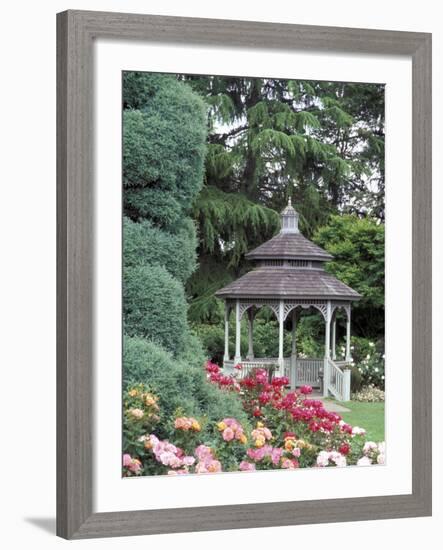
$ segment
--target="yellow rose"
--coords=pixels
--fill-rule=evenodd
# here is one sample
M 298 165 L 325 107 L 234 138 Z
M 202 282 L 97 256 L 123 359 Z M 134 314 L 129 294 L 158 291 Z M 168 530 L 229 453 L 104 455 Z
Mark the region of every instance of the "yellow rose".
M 137 419 L 141 419 L 144 415 L 144 414 L 143 410 L 136 408 L 132 409 L 130 409 L 129 412 L 133 417 Z
M 129 396 L 132 397 L 136 397 L 138 394 L 138 390 L 135 388 L 134 388 L 129 391 Z
M 226 430 L 227 426 L 223 421 L 217 424 L 217 426 L 220 432 L 221 431 Z
M 201 431 L 201 427 L 198 421 L 194 420 L 192 423 L 192 429 L 195 431 Z
M 255 440 L 255 446 L 259 448 L 263 446 L 265 443 L 265 439 L 262 435 Z
M 286 439 L 285 442 L 284 446 L 285 450 L 290 451 L 292 451 L 295 445 L 295 442 L 291 439 Z
M 240 442 L 243 444 L 246 444 L 247 442 L 247 438 L 245 434 L 242 434 L 240 438 Z
M 261 422 L 257 422 L 257 428 L 263 428 L 264 426 L 265 425 Z
M 150 406 L 155 405 L 156 401 L 154 397 L 150 394 L 146 394 L 145 398 L 145 402 L 147 406 Z

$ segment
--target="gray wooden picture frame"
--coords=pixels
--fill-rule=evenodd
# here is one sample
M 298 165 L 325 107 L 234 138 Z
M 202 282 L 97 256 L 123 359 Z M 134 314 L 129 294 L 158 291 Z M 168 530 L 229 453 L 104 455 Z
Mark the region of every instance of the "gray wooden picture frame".
M 67 539 L 290 525 L 421 516 L 431 515 L 431 34 L 421 33 L 190 18 L 82 11 L 65 11 L 57 16 L 57 350 L 57 534 Z M 240 47 L 396 55 L 412 58 L 412 104 L 413 132 L 412 155 L 413 185 L 412 192 L 413 256 L 412 335 L 412 494 L 389 496 L 251 504 L 127 512 L 93 513 L 92 471 L 93 349 L 93 196 L 92 181 L 93 159 L 92 107 L 93 103 L 93 42 L 96 38 L 218 45 L 228 44 Z

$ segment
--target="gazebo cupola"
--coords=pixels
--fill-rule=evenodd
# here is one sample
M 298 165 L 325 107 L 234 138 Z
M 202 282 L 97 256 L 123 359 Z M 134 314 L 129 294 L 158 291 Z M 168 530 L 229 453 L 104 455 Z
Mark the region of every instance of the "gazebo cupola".
M 281 226 L 281 233 L 299 233 L 298 224 L 299 215 L 296 211 L 292 206 L 291 198 L 289 198 L 287 207 L 282 211 L 281 216 L 282 223 Z
M 332 259 L 331 255 L 301 234 L 298 226 L 299 216 L 290 201 L 281 214 L 281 230 L 277 235 L 246 254 L 246 258 L 254 263 L 254 268 L 238 279 L 216 292 L 216 296 L 225 300 L 225 339 L 224 370 L 230 373 L 239 362 L 243 365 L 242 373 L 259 366 L 264 368 L 277 365 L 279 374 L 289 376 L 292 387 L 307 383 L 317 387 L 323 374 L 323 395 L 330 393 L 342 401 L 350 397 L 350 371 L 345 368 L 351 361 L 350 344 L 351 302 L 361 297 L 357 292 L 324 270 L 324 264 Z M 300 309 L 315 308 L 323 315 L 325 323 L 325 352 L 323 358 L 302 359 L 297 357 L 295 333 Z M 255 358 L 253 347 L 253 324 L 255 311 L 262 306 L 268 306 L 275 313 L 279 326 L 279 356 L 275 358 Z M 341 308 L 346 314 L 346 353 L 343 361 L 336 361 L 336 314 Z M 292 349 L 290 357 L 283 357 L 284 323 L 290 315 L 292 322 Z M 248 317 L 248 354 L 243 360 L 240 352 L 241 320 L 246 312 Z M 235 344 L 235 357 L 231 359 L 229 353 L 229 314 L 235 310 L 236 323 Z

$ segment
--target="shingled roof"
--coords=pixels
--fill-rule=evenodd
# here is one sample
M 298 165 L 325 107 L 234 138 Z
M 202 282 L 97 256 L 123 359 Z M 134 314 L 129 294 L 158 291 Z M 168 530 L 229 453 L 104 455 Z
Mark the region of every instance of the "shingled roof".
M 272 298 L 313 298 L 356 300 L 360 298 L 360 294 L 328 273 L 321 269 L 305 269 L 285 267 L 281 268 L 269 267 L 260 267 L 249 272 L 218 291 L 215 295 L 221 298 L 244 298 L 249 297 Z
M 323 269 L 323 262 L 331 260 L 333 256 L 300 234 L 298 227 L 298 215 L 289 201 L 288 205 L 281 214 L 282 226 L 280 233 L 245 255 L 247 259 L 261 262 L 259 266 L 223 288 L 216 292 L 216 296 L 222 298 L 274 298 L 327 299 L 359 300 L 360 294 Z M 305 260 L 304 265 L 291 260 Z M 274 260 L 280 260 L 281 265 L 277 267 Z
M 331 260 L 333 256 L 309 240 L 299 233 L 287 233 L 281 232 L 277 235 L 248 253 L 244 256 L 249 260 L 268 259 L 298 259 L 326 261 Z

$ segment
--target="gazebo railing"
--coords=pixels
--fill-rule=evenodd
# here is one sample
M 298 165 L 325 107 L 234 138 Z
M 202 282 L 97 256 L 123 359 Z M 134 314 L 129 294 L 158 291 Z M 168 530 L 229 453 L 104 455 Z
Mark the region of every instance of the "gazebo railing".
M 294 366 L 295 361 L 288 357 L 284 358 L 284 375 L 289 378 L 291 388 L 296 388 L 294 386 L 309 385 L 315 388 L 320 388 L 320 377 L 324 364 L 323 359 L 305 359 L 297 358 Z M 253 359 L 246 359 L 241 361 L 242 369 L 238 371 L 234 370 L 235 365 L 233 360 L 224 360 L 224 367 L 227 372 L 236 372 L 239 378 L 245 378 L 253 369 L 260 368 L 268 369 L 275 368 L 275 374 L 279 376 L 278 369 L 278 358 L 255 358 Z
M 351 378 L 351 372 L 348 368 L 343 370 L 331 359 L 326 359 L 328 366 L 328 370 L 327 379 L 325 383 L 328 390 L 338 401 L 349 401 L 351 390 L 350 386 Z
M 335 398 L 340 401 L 348 401 L 350 398 L 350 387 L 351 375 L 350 370 L 345 367 L 350 363 L 346 361 L 334 361 L 331 359 L 303 358 L 292 359 L 293 358 L 284 358 L 284 375 L 289 378 L 291 388 L 299 387 L 303 385 L 309 385 L 316 389 L 321 388 L 321 380 L 326 362 L 327 367 L 324 382 L 329 393 Z M 274 368 L 277 376 L 279 375 L 277 358 L 256 358 L 254 359 L 246 359 L 241 361 L 242 369 L 238 371 L 234 370 L 235 365 L 233 360 L 224 361 L 224 370 L 231 373 L 235 372 L 239 378 L 245 378 L 253 369 L 262 368 L 269 369 Z
M 305 359 L 297 358 L 296 363 L 297 368 L 296 385 L 298 386 L 305 385 L 309 385 L 315 388 L 320 388 L 320 375 L 323 369 L 324 363 L 324 359 Z

